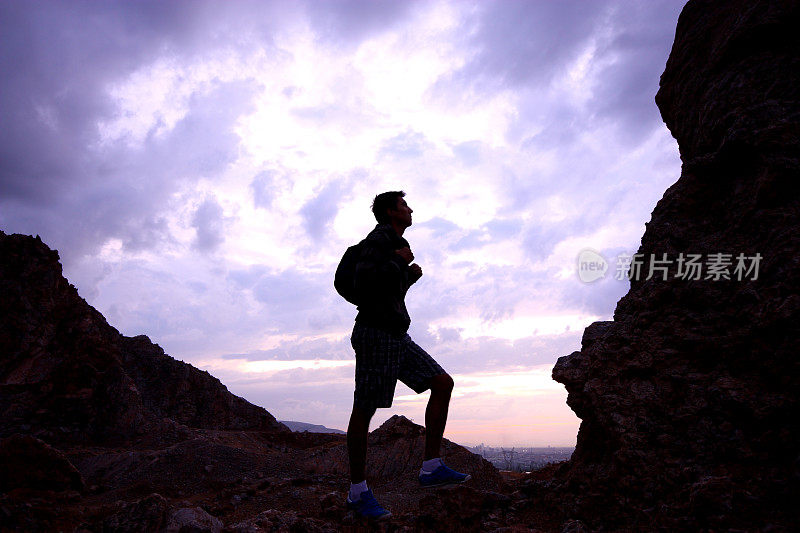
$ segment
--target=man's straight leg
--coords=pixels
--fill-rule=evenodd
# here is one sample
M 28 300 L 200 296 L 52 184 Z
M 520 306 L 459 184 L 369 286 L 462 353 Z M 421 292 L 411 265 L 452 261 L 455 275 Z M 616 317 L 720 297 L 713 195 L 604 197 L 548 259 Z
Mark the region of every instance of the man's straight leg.
M 347 441 L 351 483 L 346 506 L 362 517 L 381 520 L 390 517 L 391 513 L 378 503 L 366 482 L 366 464 L 369 424 L 377 408 L 390 406 L 395 387 L 397 370 L 396 358 L 398 343 L 392 340 L 391 336 L 376 329 L 363 326 L 357 322 L 354 327 L 351 341 L 356 357 L 354 401 L 347 433 Z
M 351 475 L 351 486 L 346 502 L 347 508 L 352 510 L 360 516 L 370 519 L 382 520 L 391 517 L 391 513 L 382 507 L 376 500 L 372 492 L 367 486 L 365 475 L 365 470 L 368 430 L 370 421 L 375 412 L 375 408 L 362 408 L 354 405 L 347 431 L 347 441 Z
M 366 452 L 369 423 L 377 408 L 391 406 L 396 382 L 399 352 L 402 346 L 400 342 L 388 333 L 356 323 L 351 338 L 351 343 L 356 356 L 354 403 L 347 434 L 348 451 L 352 482 L 359 483 L 365 479 Z
M 354 406 L 349 422 L 347 434 L 347 443 L 350 468 L 351 483 L 358 483 L 365 480 L 365 471 L 367 448 L 368 431 L 370 421 L 375 412 L 375 409 L 366 409 Z

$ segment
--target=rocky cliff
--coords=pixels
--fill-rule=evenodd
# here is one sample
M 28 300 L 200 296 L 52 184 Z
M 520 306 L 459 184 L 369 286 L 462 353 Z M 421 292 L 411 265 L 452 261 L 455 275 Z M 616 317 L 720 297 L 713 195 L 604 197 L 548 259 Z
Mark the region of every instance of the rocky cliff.
M 584 333 L 581 350 L 559 359 L 552 376 L 569 390 L 568 404 L 582 420 L 573 460 L 559 472 L 552 496 L 568 512 L 595 526 L 685 529 L 780 529 L 797 527 L 800 478 L 800 401 L 800 251 L 800 66 L 800 5 L 797 1 L 745 0 L 722 2 L 691 0 L 680 15 L 674 44 L 656 98 L 664 120 L 678 142 L 683 165 L 681 176 L 656 205 L 638 251 L 644 259 L 638 279 L 633 269 L 630 291 L 617 304 L 613 321 L 594 323 Z M 701 273 L 688 271 L 689 254 L 700 254 Z M 669 265 L 666 275 L 657 267 L 649 280 L 650 267 Z M 740 253 L 745 268 L 738 270 Z
M 0 438 L 19 433 L 29 434 L 53 444 L 65 443 L 88 444 L 130 443 L 138 439 L 173 439 L 186 428 L 287 430 L 265 410 L 233 395 L 213 376 L 168 356 L 145 336 L 126 338 L 107 323 L 103 316 L 85 302 L 63 276 L 57 254 L 37 238 L 0 232 L 0 335 Z

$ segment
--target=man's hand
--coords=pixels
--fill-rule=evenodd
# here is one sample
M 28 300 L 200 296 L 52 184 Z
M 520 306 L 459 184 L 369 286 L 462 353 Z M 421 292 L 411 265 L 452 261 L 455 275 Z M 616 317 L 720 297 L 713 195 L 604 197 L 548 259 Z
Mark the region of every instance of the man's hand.
M 395 251 L 395 253 L 401 257 L 405 262 L 406 264 L 410 264 L 414 260 L 414 256 L 409 247 L 405 247 Z
M 409 280 L 411 284 L 415 283 L 422 275 L 422 269 L 417 263 L 409 265 Z

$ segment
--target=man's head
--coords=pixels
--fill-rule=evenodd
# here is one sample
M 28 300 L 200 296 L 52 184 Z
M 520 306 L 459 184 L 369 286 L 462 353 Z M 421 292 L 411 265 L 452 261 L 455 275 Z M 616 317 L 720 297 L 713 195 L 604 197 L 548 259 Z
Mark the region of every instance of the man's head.
M 411 215 L 412 211 L 404 199 L 406 193 L 402 191 L 390 191 L 379 194 L 375 197 L 372 204 L 372 211 L 378 223 L 385 224 L 392 224 L 393 220 L 406 227 L 411 226 Z

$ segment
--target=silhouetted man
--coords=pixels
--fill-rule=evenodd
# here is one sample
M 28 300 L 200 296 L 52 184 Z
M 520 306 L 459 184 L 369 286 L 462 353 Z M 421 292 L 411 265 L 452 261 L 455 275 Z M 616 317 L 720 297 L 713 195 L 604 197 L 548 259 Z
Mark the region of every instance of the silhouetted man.
M 347 506 L 363 516 L 380 519 L 392 515 L 376 501 L 366 484 L 365 469 L 369 423 L 377 408 L 386 408 L 392 405 L 396 383 L 399 379 L 417 393 L 430 389 L 431 393 L 425 413 L 426 437 L 424 460 L 419 475 L 421 487 L 437 487 L 467 481 L 471 477 L 446 467 L 439 456 L 454 381 L 434 359 L 413 341 L 407 333 L 410 322 L 404 299 L 409 287 L 422 276 L 422 269 L 416 264 L 408 242 L 403 237 L 403 233 L 412 223 L 412 210 L 404 199 L 405 192 L 391 191 L 376 195 L 371 208 L 378 224 L 368 235 L 356 265 L 355 284 L 362 296 L 351 339 L 356 356 L 354 404 L 347 435 L 351 477 L 351 486 L 347 500 Z

